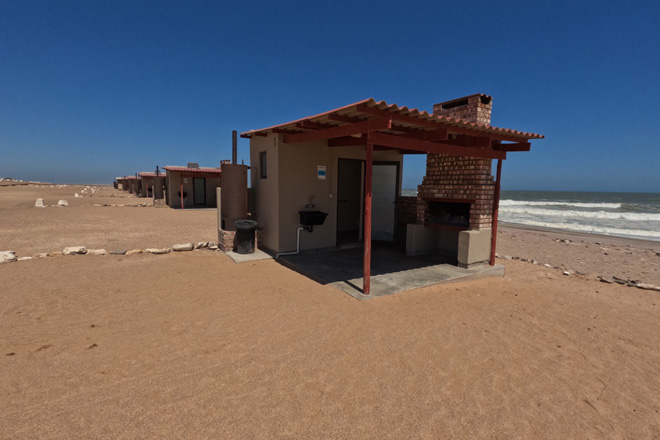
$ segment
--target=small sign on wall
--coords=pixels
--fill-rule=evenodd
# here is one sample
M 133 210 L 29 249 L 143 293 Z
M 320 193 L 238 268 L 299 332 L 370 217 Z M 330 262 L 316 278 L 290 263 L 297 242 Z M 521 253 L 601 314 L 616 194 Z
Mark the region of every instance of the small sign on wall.
M 188 178 L 183 178 L 183 183 L 186 184 L 188 183 Z
M 326 180 L 326 166 L 322 165 L 318 165 L 320 166 L 317 166 L 317 176 L 318 180 Z

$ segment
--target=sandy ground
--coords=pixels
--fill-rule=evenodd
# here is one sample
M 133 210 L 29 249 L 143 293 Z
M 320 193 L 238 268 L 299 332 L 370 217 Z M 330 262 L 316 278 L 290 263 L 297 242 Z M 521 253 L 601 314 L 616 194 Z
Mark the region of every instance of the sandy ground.
M 592 278 L 597 276 L 614 277 L 629 280 L 636 280 L 660 286 L 660 242 L 647 241 L 546 230 L 535 230 L 509 226 L 499 228 L 497 252 L 501 256 L 505 255 L 536 261 L 540 264 L 549 264 L 562 270 L 578 271 Z
M 151 199 L 136 197 L 109 187 L 103 187 L 93 195 L 75 198 L 74 193 L 81 194 L 85 186 L 70 186 L 59 188 L 36 186 L 0 187 L 0 250 L 13 250 L 20 256 L 30 256 L 36 253 L 58 251 L 70 246 L 85 246 L 91 249 L 103 248 L 109 251 L 121 249 L 168 247 L 181 242 L 217 241 L 217 215 L 215 209 L 194 209 L 184 210 L 150 206 L 137 208 L 137 204 L 152 203 Z M 43 198 L 46 205 L 56 205 L 60 199 L 68 200 L 68 207 L 51 206 L 43 208 L 33 207 L 37 198 Z M 104 205 L 129 205 L 127 206 L 93 206 Z
M 164 255 L 98 256 L 61 256 L 0 265 L 0 439 L 267 438 L 453 438 L 660 439 L 660 292 L 604 284 L 585 276 L 564 276 L 558 270 L 514 260 L 500 260 L 507 268 L 506 278 L 440 285 L 360 303 L 333 287 L 320 285 L 270 260 L 237 265 L 220 253 L 199 251 Z M 168 222 L 176 216 L 166 209 L 101 207 L 100 211 L 163 213 Z M 193 239 L 186 230 L 171 236 L 167 244 Z M 85 222 L 94 209 L 80 207 L 75 222 Z M 7 236 L 3 210 L 0 244 L 17 238 Z M 18 205 L 9 212 L 29 218 Z M 5 194 L 0 206 L 18 197 Z M 546 246 L 546 241 L 531 242 L 527 246 Z M 206 221 L 214 230 L 214 213 Z M 26 249 L 36 245 L 24 238 Z M 60 231 L 50 232 L 56 240 Z

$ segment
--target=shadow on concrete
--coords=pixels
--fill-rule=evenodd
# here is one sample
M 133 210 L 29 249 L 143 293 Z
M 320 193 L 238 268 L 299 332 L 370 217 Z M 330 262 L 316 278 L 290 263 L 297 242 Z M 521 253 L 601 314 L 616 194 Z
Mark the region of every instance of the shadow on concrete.
M 362 293 L 363 279 L 363 248 L 341 250 L 317 251 L 302 252 L 301 254 L 280 257 L 278 262 L 322 284 L 331 284 L 359 300 L 388 295 L 439 283 L 504 275 L 504 268 L 500 266 L 491 266 L 487 265 L 464 269 L 456 266 L 456 260 L 436 254 L 431 254 L 411 257 L 387 243 L 375 243 L 372 247 L 371 282 L 371 294 L 367 296 Z

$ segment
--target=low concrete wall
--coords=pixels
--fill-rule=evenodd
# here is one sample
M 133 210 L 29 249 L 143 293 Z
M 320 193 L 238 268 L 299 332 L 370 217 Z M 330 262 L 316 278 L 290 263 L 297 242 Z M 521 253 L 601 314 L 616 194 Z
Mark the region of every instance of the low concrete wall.
M 489 261 L 491 249 L 491 240 L 492 228 L 484 228 L 486 229 L 461 231 L 458 238 L 458 265 L 462 267 L 468 267 Z
M 411 256 L 420 255 L 433 252 L 437 250 L 438 236 L 437 230 L 426 227 L 420 224 L 407 224 L 406 247 L 406 253 Z
M 451 229 L 440 229 L 430 228 L 420 224 L 408 224 L 406 238 L 406 253 L 411 256 L 420 255 L 428 253 L 437 252 L 456 258 L 459 266 L 467 267 L 488 262 L 490 258 L 492 229 L 456 231 Z

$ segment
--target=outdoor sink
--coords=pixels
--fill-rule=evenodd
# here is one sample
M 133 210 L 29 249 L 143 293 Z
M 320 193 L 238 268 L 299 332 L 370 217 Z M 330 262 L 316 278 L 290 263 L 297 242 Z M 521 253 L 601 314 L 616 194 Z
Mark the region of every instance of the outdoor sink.
M 307 210 L 305 211 L 299 211 L 300 219 L 300 224 L 306 228 L 311 233 L 314 225 L 323 225 L 326 218 L 328 214 L 324 212 L 320 211 L 315 211 Z

